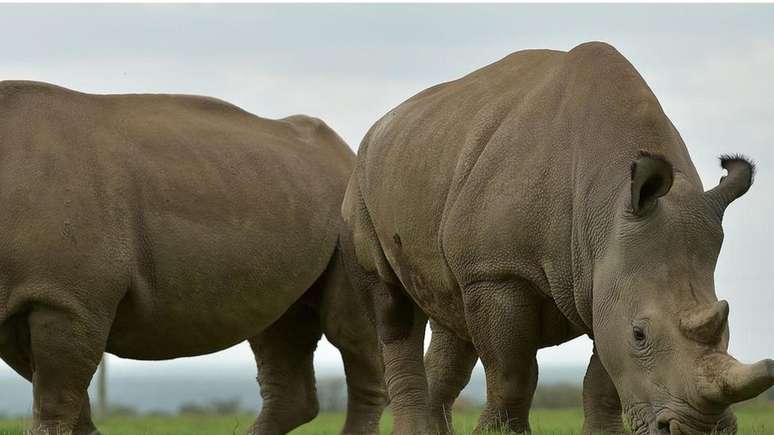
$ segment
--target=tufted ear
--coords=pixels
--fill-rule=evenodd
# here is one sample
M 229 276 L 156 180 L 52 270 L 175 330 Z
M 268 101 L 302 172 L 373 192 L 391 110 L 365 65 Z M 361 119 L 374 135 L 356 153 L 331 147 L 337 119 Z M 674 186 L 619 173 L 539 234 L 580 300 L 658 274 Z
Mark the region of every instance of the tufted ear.
M 635 215 L 642 216 L 649 212 L 656 203 L 657 199 L 666 194 L 671 188 L 673 181 L 673 169 L 671 163 L 662 156 L 657 154 L 653 154 L 644 150 L 640 150 L 638 158 L 631 165 L 631 207 L 632 211 Z
M 755 164 L 749 159 L 740 155 L 724 155 L 720 157 L 721 167 L 727 171 L 727 175 L 721 178 L 718 186 L 704 193 L 709 202 L 715 209 L 721 219 L 727 206 L 736 199 L 746 193 L 752 185 L 755 172 Z

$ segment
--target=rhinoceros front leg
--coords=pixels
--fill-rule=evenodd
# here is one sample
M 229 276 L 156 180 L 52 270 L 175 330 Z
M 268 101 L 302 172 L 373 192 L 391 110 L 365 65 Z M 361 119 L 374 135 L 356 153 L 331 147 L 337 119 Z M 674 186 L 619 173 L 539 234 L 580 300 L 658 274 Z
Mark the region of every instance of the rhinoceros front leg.
M 313 353 L 322 334 L 319 318 L 315 310 L 297 301 L 282 317 L 256 337 L 249 340 L 255 356 L 258 372 L 258 380 L 263 401 L 260 414 L 248 433 L 252 435 L 278 435 L 285 434 L 297 427 L 311 420 L 317 415 L 319 408 L 316 392 L 313 362 Z
M 515 280 L 511 281 L 479 282 L 465 288 L 463 292 L 467 322 L 474 345 L 485 369 L 487 389 L 487 401 L 475 432 L 497 431 L 530 432 L 528 417 L 530 406 L 537 382 L 538 372 L 536 358 L 540 328 L 540 300 L 527 282 Z
M 612 435 L 625 434 L 622 418 L 622 410 L 620 400 L 616 389 L 606 370 L 602 365 L 595 351 L 590 360 L 583 384 L 583 398 L 584 416 L 583 435 L 596 435 L 601 434 Z
M 471 372 L 478 358 L 476 351 L 471 342 L 460 339 L 452 332 L 431 320 L 430 322 L 432 334 L 429 348 L 425 356 L 425 364 L 428 380 L 431 416 L 436 432 L 440 434 L 452 434 L 452 407 L 460 392 L 467 384 L 470 379 Z
M 72 312 L 45 307 L 35 307 L 29 315 L 33 392 L 33 422 L 32 435 L 92 435 L 97 433 L 91 420 L 87 390 L 90 381 L 102 357 L 110 326 L 108 320 L 80 312 L 74 316 Z

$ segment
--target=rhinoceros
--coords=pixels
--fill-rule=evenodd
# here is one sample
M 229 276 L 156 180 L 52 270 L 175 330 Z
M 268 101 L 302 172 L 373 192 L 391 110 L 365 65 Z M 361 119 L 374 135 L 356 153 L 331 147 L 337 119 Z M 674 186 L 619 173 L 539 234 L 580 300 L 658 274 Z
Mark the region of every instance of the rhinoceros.
M 218 99 L 179 95 L 90 95 L 43 83 L 10 81 L 0 83 L 0 226 L 0 357 L 34 385 L 33 434 L 97 434 L 90 415 L 87 387 L 104 352 L 132 359 L 157 360 L 206 354 L 248 340 L 255 352 L 264 406 L 250 433 L 283 434 L 314 417 L 317 411 L 312 360 L 314 348 L 323 331 L 342 352 L 349 390 L 349 412 L 344 433 L 374 433 L 386 399 L 375 332 L 349 285 L 337 252 L 341 203 L 355 155 L 331 128 L 318 119 L 300 115 L 277 120 L 260 118 Z
M 346 225 L 342 238 L 345 263 L 355 284 L 373 307 L 385 366 L 385 377 L 395 418 L 395 434 L 445 433 L 448 423 L 442 405 L 463 386 L 478 355 L 486 372 L 487 401 L 476 428 L 529 431 L 528 413 L 537 380 L 536 350 L 586 334 L 594 340 L 594 349 L 584 383 L 585 433 L 622 433 L 622 410 L 636 434 L 696 434 L 716 429 L 734 431 L 735 419 L 728 405 L 755 396 L 774 383 L 774 360 L 747 365 L 728 355 L 727 303 L 716 298 L 713 274 L 723 238 L 721 222 L 726 207 L 750 188 L 754 165 L 740 155 L 720 158 L 727 175 L 713 189 L 705 191 L 684 143 L 648 86 L 632 65 L 610 45 L 592 41 L 567 51 L 521 50 L 464 77 L 426 89 L 391 110 L 372 126 L 362 141 L 342 207 Z M 427 317 L 436 331 L 424 365 L 422 340 Z

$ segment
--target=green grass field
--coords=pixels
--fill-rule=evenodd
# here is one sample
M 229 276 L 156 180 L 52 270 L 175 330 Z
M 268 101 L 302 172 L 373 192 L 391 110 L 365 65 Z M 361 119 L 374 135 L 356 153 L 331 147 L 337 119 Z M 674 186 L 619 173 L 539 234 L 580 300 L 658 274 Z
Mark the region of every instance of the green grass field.
M 218 416 L 116 417 L 96 421 L 104 435 L 214 435 L 243 434 L 253 421 L 254 415 L 236 415 Z M 549 410 L 538 409 L 531 412 L 531 424 L 536 435 L 573 435 L 579 433 L 582 423 L 582 411 L 578 409 Z M 765 435 L 774 434 L 774 405 L 748 406 L 736 410 L 739 423 L 739 435 Z M 344 415 L 339 413 L 323 413 L 311 422 L 292 432 L 293 435 L 337 435 L 343 423 Z M 478 412 L 455 412 L 454 421 L 455 429 L 461 434 L 469 434 L 475 426 Z M 23 420 L 0 420 L 0 435 L 21 435 L 30 422 Z M 391 417 L 386 413 L 381 423 L 381 433 L 388 434 L 391 428 Z

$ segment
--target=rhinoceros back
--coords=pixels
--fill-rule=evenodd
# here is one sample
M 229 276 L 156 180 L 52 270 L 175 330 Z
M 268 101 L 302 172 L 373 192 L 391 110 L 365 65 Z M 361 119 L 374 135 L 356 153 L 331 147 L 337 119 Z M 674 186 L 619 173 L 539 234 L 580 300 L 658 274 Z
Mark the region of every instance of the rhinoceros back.
M 171 95 L 88 95 L 41 83 L 4 81 L 0 86 L 0 200 L 2 204 L 0 258 L 5 292 L 10 292 L 9 310 L 20 309 L 34 299 L 49 299 L 79 306 L 115 307 L 117 313 L 107 350 L 135 358 L 162 358 L 210 352 L 233 344 L 271 323 L 321 275 L 334 249 L 340 202 L 354 157 L 342 140 L 320 120 L 301 116 L 278 120 L 261 119 L 223 101 L 200 97 Z M 171 337 L 180 343 L 173 349 L 167 345 Z

